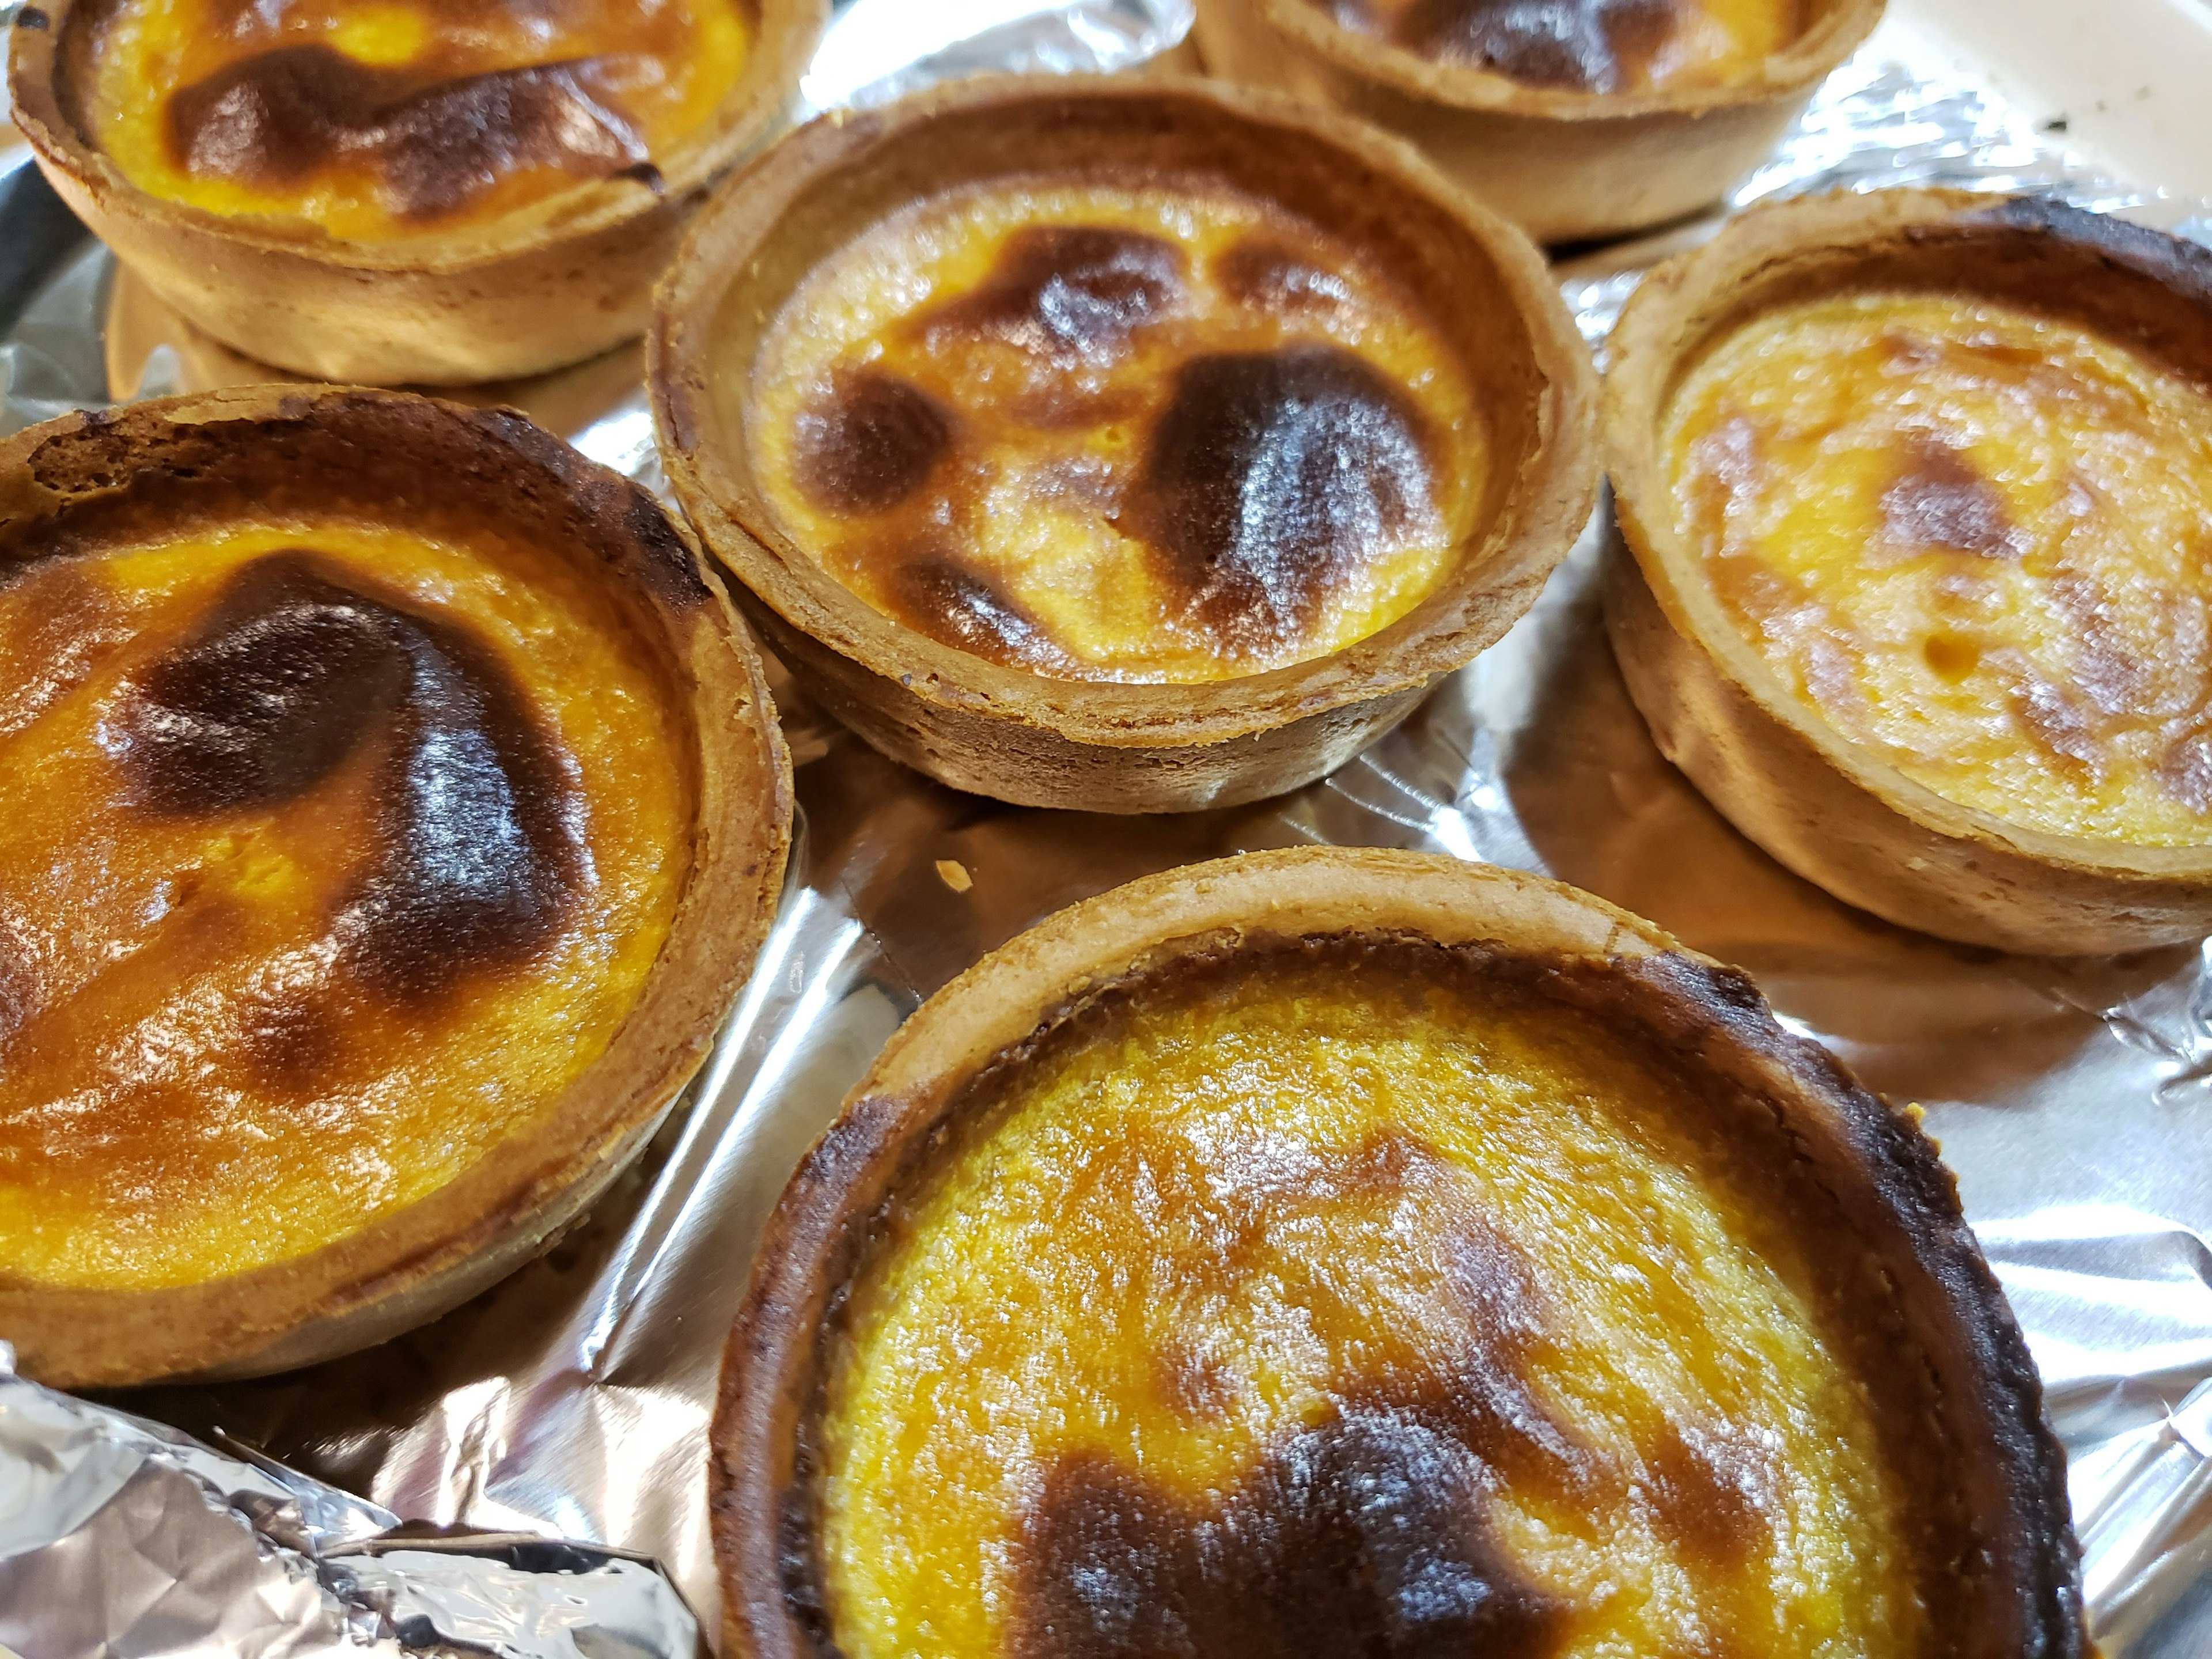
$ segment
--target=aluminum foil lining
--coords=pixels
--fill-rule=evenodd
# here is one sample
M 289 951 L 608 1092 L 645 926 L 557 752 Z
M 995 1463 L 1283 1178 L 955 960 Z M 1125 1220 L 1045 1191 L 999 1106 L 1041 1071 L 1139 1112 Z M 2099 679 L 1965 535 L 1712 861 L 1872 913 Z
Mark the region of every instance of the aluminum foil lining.
M 160 1423 L 46 1389 L 14 1375 L 12 1352 L 0 1342 L 0 1645 L 32 1656 L 220 1652 L 276 1659 L 433 1648 L 525 1659 L 636 1659 L 697 1652 L 697 1625 L 679 1595 L 651 1560 L 623 1551 L 520 1534 L 471 1534 L 444 1538 L 403 1525 L 392 1512 L 253 1455 L 225 1455 Z
M 704 1503 L 705 1437 L 720 1349 L 765 1218 L 793 1166 L 907 1012 L 981 955 L 1062 905 L 1152 871 L 1235 851 L 1317 842 L 1419 848 L 1553 873 L 1653 918 L 1696 947 L 1750 969 L 1791 1028 L 1825 1041 L 1890 1099 L 1925 1105 L 1979 1235 L 2027 1332 L 2064 1440 L 2094 1627 L 2111 1659 L 2203 1659 L 2212 1639 L 2212 972 L 2197 949 L 2085 963 L 2002 957 L 1895 929 L 1827 898 L 1745 843 L 1656 753 L 1618 677 L 1597 617 L 1593 578 L 1613 539 L 1602 512 L 1527 619 L 1397 730 L 1322 784 L 1255 807 L 1145 821 L 1022 810 L 945 790 L 880 758 L 780 681 L 775 690 L 797 765 L 801 824 L 781 916 L 698 1083 L 640 1164 L 555 1252 L 448 1318 L 363 1356 L 259 1382 L 135 1393 L 125 1413 L 0 1376 L 0 1641 L 31 1655 L 310 1652 L 363 1642 L 478 1652 L 677 1655 L 693 1640 L 639 1555 L 659 1561 L 714 1639 L 717 1602 Z M 1910 182 L 2036 191 L 2212 237 L 2212 209 L 2096 173 L 1991 89 L 1893 22 L 1831 81 L 1782 149 L 1735 198 Z M 161 312 L 23 172 L 0 182 L 1 419 L 9 429 L 83 404 L 266 375 Z M 1189 0 L 857 0 L 840 13 L 801 90 L 811 107 L 871 101 L 976 68 L 1119 69 L 1174 46 L 1189 24 Z M 661 486 L 633 358 L 489 392 L 530 410 L 599 459 Z M 1650 264 L 1711 234 L 1718 216 L 1563 264 L 1564 291 L 1595 346 Z M 428 1543 L 393 1530 L 395 1516 L 473 1534 Z

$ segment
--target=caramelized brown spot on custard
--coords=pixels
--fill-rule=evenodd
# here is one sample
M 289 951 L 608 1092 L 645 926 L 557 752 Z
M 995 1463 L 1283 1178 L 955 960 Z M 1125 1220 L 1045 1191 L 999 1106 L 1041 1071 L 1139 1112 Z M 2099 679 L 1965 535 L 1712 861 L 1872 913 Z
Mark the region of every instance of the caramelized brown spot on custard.
M 1963 453 L 1941 443 L 1929 441 L 1914 447 L 1881 500 L 1885 534 L 1891 542 L 1909 553 L 1946 549 L 1990 557 L 2016 557 L 2022 549 L 1997 489 Z
M 1352 289 L 1340 275 L 1300 257 L 1297 251 L 1271 238 L 1254 236 L 1236 243 L 1216 261 L 1213 275 L 1223 289 L 1243 304 L 1255 307 L 1288 311 L 1324 308 L 1351 301 Z
M 1060 363 L 1103 363 L 1116 356 L 1136 330 L 1158 320 L 1174 304 L 1182 291 L 1184 255 L 1175 245 L 1158 237 L 1105 226 L 1040 225 L 1024 228 L 1007 240 L 989 280 L 974 291 L 922 314 L 916 322 L 922 337 L 935 347 L 965 337 L 997 340 Z
M 1626 88 L 1632 64 L 1648 64 L 1677 25 L 1678 0 L 1416 0 L 1398 21 L 1398 42 L 1431 58 L 1480 66 L 1532 86 L 1609 94 Z
M 1666 1534 L 1709 1565 L 1733 1566 L 1745 1563 L 1767 1548 L 1771 1530 L 1767 1515 L 1772 1506 L 1774 1474 L 1760 1447 L 1743 1439 L 1670 1424 L 1662 1426 L 1647 1455 L 1648 1489 Z
M 1152 1659 L 1237 1655 L 1255 1659 L 1330 1659 L 1480 1654 L 1502 1659 L 1537 1659 L 1562 1650 L 1563 1609 L 1522 1576 L 1492 1540 L 1482 1514 L 1489 1474 L 1449 1429 L 1412 1411 L 1352 1407 L 1333 1422 L 1291 1437 L 1212 1508 L 1195 1510 L 1137 1472 L 1092 1455 L 1066 1458 L 1050 1471 L 1021 1531 L 1015 1655 L 1045 1659 Z
M 893 580 L 893 597 L 902 620 L 939 641 L 990 660 L 1047 672 L 1065 672 L 1070 665 L 1066 654 L 1023 609 L 980 574 L 943 556 L 923 554 L 902 568 Z
M 873 610 L 980 654 L 1057 678 L 1147 682 L 1221 681 L 1312 660 L 1389 627 L 1443 581 L 1487 496 L 1488 427 L 1455 352 L 1389 272 L 1330 234 L 1210 178 L 1107 173 L 967 185 L 901 210 L 838 250 L 786 301 L 752 362 L 747 429 L 763 492 L 794 542 Z M 915 576 L 917 550 L 928 550 L 933 569 Z
M 140 803 L 158 814 L 217 814 L 290 801 L 318 787 L 357 755 L 381 748 L 375 783 L 379 844 L 331 922 L 340 957 L 362 981 L 406 999 L 434 995 L 475 966 L 525 957 L 556 930 L 578 881 L 571 788 L 523 696 L 499 661 L 456 624 L 368 596 L 305 549 L 270 554 L 239 569 L 195 635 L 139 675 L 113 720 L 118 761 Z
M 1164 554 L 1190 606 L 1237 647 L 1265 647 L 1308 623 L 1333 587 L 1429 503 L 1430 473 L 1419 414 L 1400 391 L 1362 358 L 1334 346 L 1302 344 L 1273 351 L 1205 356 L 1191 359 L 1178 370 L 1173 398 L 1155 426 L 1133 507 L 1146 536 Z
M 1133 1659 L 1152 1655 L 1394 1656 L 1477 1650 L 1516 1659 L 1559 1651 L 1565 1610 L 1527 1580 L 1493 1542 L 1485 1517 L 1486 1495 L 1502 1480 L 1577 1493 L 1588 1489 L 1595 1462 L 1526 1385 L 1525 1352 L 1544 1334 L 1542 1299 L 1526 1258 L 1463 1199 L 1444 1160 L 1415 1136 L 1386 1129 L 1338 1159 L 1283 1170 L 1281 1178 L 1238 1191 L 1171 1139 L 1139 1133 L 1098 1152 L 1087 1186 L 1146 1194 L 1143 1206 L 1182 1218 L 1214 1212 L 1221 1289 L 1267 1267 L 1272 1233 L 1350 1202 L 1407 1201 L 1435 1218 L 1469 1335 L 1450 1376 L 1357 1384 L 1330 1420 L 1286 1437 L 1213 1503 L 1193 1504 L 1109 1458 L 1078 1453 L 1055 1463 L 1021 1525 L 1018 1654 Z M 1193 1298 L 1196 1287 L 1162 1287 L 1179 1302 Z
M 391 68 L 365 64 L 323 45 L 279 47 L 231 64 L 171 96 L 168 109 L 169 143 L 174 164 L 195 174 L 269 187 L 299 184 L 346 160 L 374 165 L 403 217 L 433 219 L 465 207 L 507 174 L 525 167 L 554 167 L 586 178 L 607 176 L 647 161 L 642 136 L 611 94 L 619 67 L 605 58 L 588 58 L 442 79 L 417 67 Z
M 915 493 L 926 481 L 951 442 L 952 417 L 936 399 L 906 380 L 875 369 L 863 368 L 839 374 L 829 390 L 799 415 L 793 424 L 798 479 L 811 502 L 826 510 L 850 516 L 885 512 Z
M 499 505 L 443 492 L 441 521 L 466 525 L 466 541 L 339 514 L 278 514 L 308 489 L 288 470 L 245 523 L 198 499 L 123 501 L 121 525 L 78 518 L 30 538 L 0 586 L 0 680 L 38 684 L 0 713 L 0 778 L 24 781 L 0 816 L 0 1280 L 124 1291 L 219 1279 L 317 1251 L 443 1187 L 501 1144 L 532 1134 L 627 1022 L 658 960 L 687 876 L 696 799 L 688 705 L 653 614 L 694 597 L 650 552 L 608 581 L 590 550 Z

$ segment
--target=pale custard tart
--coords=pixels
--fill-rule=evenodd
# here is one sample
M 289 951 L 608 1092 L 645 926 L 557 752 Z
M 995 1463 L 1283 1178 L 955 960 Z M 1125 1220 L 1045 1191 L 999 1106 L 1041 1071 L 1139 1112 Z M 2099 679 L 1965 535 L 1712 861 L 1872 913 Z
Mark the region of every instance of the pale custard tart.
M 1635 558 L 1615 567 L 1609 600 L 1616 652 L 1661 746 L 1742 830 L 1796 872 L 1890 921 L 1970 943 L 2048 953 L 2103 952 L 2202 937 L 2212 915 L 2212 252 L 2118 222 L 2035 202 L 1907 191 L 1797 204 L 1753 213 L 1706 248 L 1653 274 L 1620 321 L 1607 397 L 1607 438 L 1621 528 Z
M 949 783 L 1021 803 L 1139 812 L 1245 800 L 1304 782 L 1352 755 L 1516 618 L 1579 529 L 1594 486 L 1588 357 L 1533 249 L 1389 142 L 1291 102 L 1197 84 L 991 82 L 812 127 L 785 142 L 708 208 L 665 288 L 648 356 L 668 476 L 707 542 L 750 590 L 748 611 L 808 688 L 879 749 Z
M 520 1265 L 583 1210 L 644 1142 L 701 1061 L 774 914 L 792 814 L 787 763 L 757 657 L 696 553 L 646 494 L 520 419 L 396 393 L 269 389 L 157 401 L 34 427 L 0 445 L 0 1331 L 27 1376 L 64 1387 L 260 1373 L 349 1352 L 434 1316 Z
M 1826 76 L 1866 39 L 1883 13 L 1880 0 L 1197 0 L 1195 35 L 1209 70 L 1241 82 L 1285 87 L 1369 120 L 1416 143 L 1454 178 L 1540 241 L 1609 237 L 1668 222 L 1712 205 L 1768 155 Z
M 1139 882 L 1050 918 L 939 992 L 897 1034 L 785 1190 L 726 1355 L 711 1474 L 727 1652 L 755 1659 L 1110 1656 L 1851 1656 L 1853 1659 L 2063 1659 L 2085 1648 L 2062 1463 L 2027 1351 L 1929 1141 L 1813 1044 L 1784 1033 L 1749 981 L 1600 901 L 1545 879 L 1413 854 L 1310 848 L 1200 865 Z
M 596 355 L 641 331 L 655 283 L 705 191 L 782 116 L 828 12 L 823 0 L 63 0 L 16 10 L 9 76 L 16 118 L 52 185 L 128 267 L 216 341 L 261 361 L 319 380 L 454 385 L 532 374 Z

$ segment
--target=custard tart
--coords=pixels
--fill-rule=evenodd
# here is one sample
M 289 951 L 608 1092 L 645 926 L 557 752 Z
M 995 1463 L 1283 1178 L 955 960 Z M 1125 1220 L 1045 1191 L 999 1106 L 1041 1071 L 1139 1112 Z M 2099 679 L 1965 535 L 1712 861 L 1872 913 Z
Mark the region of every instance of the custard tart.
M 728 1651 L 760 1659 L 998 1655 L 1845 1654 L 1918 1659 L 2079 1655 L 2085 1644 L 2062 1466 L 2027 1351 L 1929 1141 L 1813 1044 L 1784 1033 L 1749 981 L 1630 915 L 1558 883 L 1426 855 L 1329 848 L 1249 855 L 1152 877 L 1053 916 L 940 991 L 896 1035 L 785 1190 L 726 1355 L 710 1475 Z
M 532 374 L 594 356 L 641 331 L 655 283 L 705 192 L 782 115 L 827 15 L 824 0 L 63 0 L 16 9 L 10 67 L 15 114 L 50 183 L 127 266 L 213 339 L 257 359 L 321 380 L 455 385 Z
M 1607 438 L 1621 528 L 1634 560 L 1616 562 L 1607 597 L 1616 653 L 1661 747 L 1742 831 L 1796 872 L 1889 921 L 1972 944 L 2043 953 L 2099 953 L 2201 938 L 2212 921 L 2212 252 L 2137 227 L 2037 201 L 1905 191 L 1793 204 L 1751 213 L 1705 249 L 1655 271 L 1620 320 L 1607 392 Z
M 1711 206 L 1768 155 L 1824 79 L 1864 40 L 1882 15 L 1880 0 L 1198 0 L 1194 34 L 1209 70 L 1236 80 L 1289 88 L 1407 137 L 1488 204 L 1544 242 L 1607 237 L 1665 223 Z
M 520 1265 L 585 1208 L 645 1140 L 696 1069 L 770 921 L 792 814 L 787 763 L 757 657 L 696 552 L 645 493 L 507 411 L 475 410 L 396 393 L 261 388 L 65 416 L 0 445 L 0 771 L 10 782 L 0 835 L 0 1330 L 27 1375 L 64 1388 L 267 1372 L 356 1350 L 434 1316 Z
M 975 82 L 804 130 L 738 179 L 704 213 L 662 291 L 647 358 L 668 477 L 708 545 L 745 585 L 739 601 L 805 686 L 880 750 L 947 783 L 1022 804 L 1149 812 L 1251 799 L 1301 784 L 1349 758 L 1517 618 L 1582 526 L 1595 490 L 1588 356 L 1534 248 L 1389 141 L 1289 100 L 1196 82 Z

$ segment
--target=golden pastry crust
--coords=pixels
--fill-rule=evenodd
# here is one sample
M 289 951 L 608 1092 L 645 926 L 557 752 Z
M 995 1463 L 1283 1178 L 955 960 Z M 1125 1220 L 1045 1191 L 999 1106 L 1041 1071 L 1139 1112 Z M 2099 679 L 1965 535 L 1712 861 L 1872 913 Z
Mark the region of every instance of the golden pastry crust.
M 1422 1637 L 1526 1655 L 1787 1641 L 1818 1629 L 1843 1652 L 2003 1656 L 2084 1650 L 2062 1469 L 2026 1352 L 1925 1139 L 1864 1093 L 1819 1048 L 1784 1035 L 1747 982 L 1620 912 L 1552 882 L 1417 854 L 1312 848 L 1249 856 L 1152 878 L 1052 918 L 940 992 L 896 1037 L 785 1192 L 727 1352 L 714 1437 L 716 1536 L 730 1650 L 770 1658 L 819 1650 L 1103 1653 L 1158 1650 L 1417 1651 Z M 1663 1267 L 1674 1229 L 1700 1260 L 1678 1285 Z M 1780 1565 L 1833 1547 L 1840 1579 Z M 1763 1531 L 1802 1498 L 1820 1518 Z M 1812 1425 L 1867 1413 L 1839 1443 Z M 1759 1375 L 1779 1364 L 1790 1377 L 1763 1406 Z M 1820 1474 L 1826 1443 L 1867 1453 Z
M 2033 789 L 1965 785 L 1882 744 L 1879 730 L 1845 730 L 1753 641 L 1715 585 L 1705 545 L 1684 520 L 1662 439 L 1673 399 L 1718 342 L 1795 308 L 1858 304 L 1856 295 L 1917 295 L 2051 319 L 2049 351 L 2086 353 L 2074 367 L 2106 384 L 2122 364 L 2154 403 L 2212 385 L 2212 256 L 2157 234 L 2067 210 L 1933 191 L 1794 203 L 1751 213 L 1710 246 L 1656 271 L 1622 318 L 1607 390 L 1606 439 L 1620 525 L 1634 559 L 1617 561 L 1608 576 L 1608 621 L 1626 678 L 1662 748 L 1745 833 L 1789 866 L 1845 899 L 1903 925 L 1976 944 L 2057 954 L 2108 951 L 2200 937 L 2212 923 L 2212 848 L 2175 836 L 2162 806 L 2130 838 L 2127 811 L 2050 764 Z M 1995 557 L 2028 600 L 2039 591 L 2032 533 L 1973 490 L 1975 474 L 1928 456 L 1849 496 L 1876 518 L 1869 556 L 1887 559 L 1886 492 L 1902 514 L 1899 525 L 1991 548 L 1907 549 L 1905 574 Z M 2015 645 L 1985 670 L 2013 674 L 2046 728 L 2057 715 L 2034 705 L 2033 659 Z M 2162 739 L 2126 775 L 2163 793 L 2172 745 Z M 2156 708 L 2148 696 L 2115 715 L 2116 756 Z M 2089 386 L 2057 361 L 2020 381 L 2022 388 Z M 1942 643 L 1924 669 L 1984 669 L 1979 653 L 1945 656 Z M 2201 653 L 2147 671 L 2201 677 Z M 2094 640 L 2077 627 L 2061 629 L 2057 647 L 2070 652 Z M 1905 633 L 1931 620 L 1907 605 L 1893 626 Z M 2099 422 L 2085 416 L 2069 444 L 2094 443 Z M 2096 579 L 2094 538 L 2074 550 Z M 2021 714 L 2025 740 L 2048 747 Z
M 0 1091 L 0 1184 L 38 1186 L 33 1226 L 0 1228 L 0 1319 L 27 1374 L 64 1387 L 269 1371 L 350 1351 L 434 1316 L 520 1263 L 591 1201 L 649 1133 L 696 1066 L 773 914 L 791 813 L 787 763 L 757 661 L 690 548 L 644 495 L 514 416 L 386 393 L 262 390 L 158 401 L 33 428 L 0 450 L 5 736 L 10 759 L 70 795 L 74 825 L 34 807 L 6 832 L 8 1082 Z M 460 487 L 426 496 L 419 483 L 434 472 Z
M 658 426 L 671 481 L 713 550 L 740 576 L 749 614 L 823 705 L 885 752 L 950 784 L 1021 803 L 1123 811 L 1177 810 L 1251 799 L 1303 783 L 1340 763 L 1408 711 L 1437 678 L 1494 641 L 1525 608 L 1583 524 L 1594 478 L 1584 431 L 1592 380 L 1586 352 L 1533 250 L 1385 140 L 1277 99 L 1209 84 L 1072 81 L 972 82 L 803 131 L 744 176 L 704 218 L 663 290 L 647 358 Z M 1482 423 L 1479 497 L 1441 578 L 1407 613 L 1340 650 L 1201 686 L 1081 682 L 997 661 L 896 622 L 854 592 L 777 511 L 750 423 L 759 406 L 753 374 L 783 307 L 816 271 L 895 214 L 951 190 L 997 190 L 1020 178 L 1126 179 L 1139 174 L 1236 191 L 1357 249 L 1450 355 Z M 1195 495 L 1218 495 L 1237 458 L 1208 459 L 1196 444 L 1176 447 Z M 1466 447 L 1434 430 L 1443 471 L 1457 468 Z M 932 438 L 936 424 L 884 418 L 881 429 Z M 1352 372 L 1331 357 L 1322 380 Z
M 1510 9 L 1453 0 L 1199 0 L 1194 34 L 1210 71 L 1255 84 L 1281 86 L 1370 121 L 1417 144 L 1451 177 L 1541 241 L 1610 237 L 1667 222 L 1711 206 L 1771 152 L 1823 80 L 1863 42 L 1881 17 L 1884 0 L 1807 0 L 1800 8 L 1738 3 L 1571 3 Z M 1727 41 L 1706 55 L 1714 72 L 1652 76 L 1647 43 L 1662 16 L 1725 18 Z M 1421 50 L 1432 35 L 1448 49 Z M 1414 38 L 1399 39 L 1410 19 Z
M 618 76 L 588 57 L 509 86 L 465 75 L 424 90 L 398 68 L 368 66 L 393 84 L 343 88 L 301 84 L 301 52 L 340 57 L 328 40 L 281 38 L 278 87 L 219 86 L 221 66 L 195 78 L 209 107 L 179 132 L 143 131 L 117 94 L 101 94 L 111 33 L 136 51 L 139 33 L 111 27 L 136 0 L 64 0 L 16 13 L 9 70 L 17 118 L 49 180 L 81 217 L 166 300 L 222 343 L 283 368 L 327 380 L 453 385 L 533 374 L 600 353 L 641 331 L 652 289 L 706 191 L 779 117 L 826 18 L 826 0 L 763 0 L 744 14 L 746 46 L 726 91 L 699 116 L 709 77 L 673 100 L 665 143 L 650 142 L 650 113 L 623 114 Z M 587 104 L 597 111 L 588 143 L 570 115 Z M 453 55 L 469 51 L 432 44 L 424 61 Z M 453 165 L 470 144 L 483 150 L 467 168 Z M 469 0 L 501 14 L 499 0 Z

